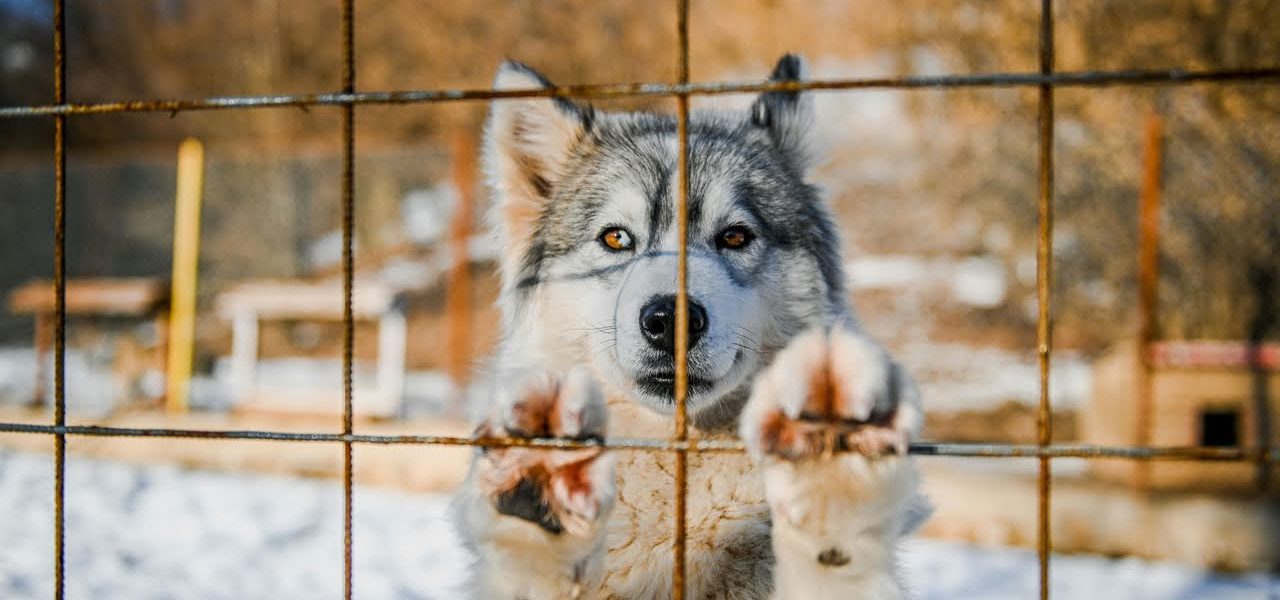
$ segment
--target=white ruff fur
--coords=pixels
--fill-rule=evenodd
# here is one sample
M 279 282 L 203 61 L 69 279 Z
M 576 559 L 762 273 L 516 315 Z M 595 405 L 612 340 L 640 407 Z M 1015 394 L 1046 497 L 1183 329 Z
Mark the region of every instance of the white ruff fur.
M 766 572 L 772 559 L 768 543 L 769 513 L 759 472 L 747 456 L 737 453 L 692 453 L 687 454 L 686 538 L 687 546 L 687 584 L 692 598 L 718 597 L 729 592 L 724 579 L 726 567 L 755 571 L 748 576 L 736 578 L 732 597 L 765 598 L 770 587 Z M 608 527 L 607 585 L 617 598 L 670 598 L 672 591 L 672 549 L 674 545 L 674 454 L 667 452 L 625 452 L 618 455 L 617 502 Z M 621 399 L 610 402 L 611 436 L 668 438 L 673 430 L 671 418 L 655 414 L 629 400 Z M 715 439 L 691 431 L 693 439 Z

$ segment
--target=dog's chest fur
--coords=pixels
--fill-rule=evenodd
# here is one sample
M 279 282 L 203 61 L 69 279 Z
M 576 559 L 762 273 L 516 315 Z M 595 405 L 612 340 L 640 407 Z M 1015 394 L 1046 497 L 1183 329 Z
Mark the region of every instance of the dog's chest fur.
M 769 592 L 773 559 L 769 535 L 769 513 L 760 476 L 745 454 L 726 452 L 687 453 L 687 579 L 692 598 L 717 598 L 733 589 L 733 599 L 766 598 Z M 617 505 L 609 523 L 606 585 L 609 597 L 632 599 L 670 598 L 675 524 L 675 458 L 674 453 L 630 450 L 617 452 Z M 610 436 L 622 437 L 667 438 L 673 434 L 672 420 L 624 399 L 610 399 Z M 729 439 L 729 434 L 710 434 L 690 429 L 690 438 Z

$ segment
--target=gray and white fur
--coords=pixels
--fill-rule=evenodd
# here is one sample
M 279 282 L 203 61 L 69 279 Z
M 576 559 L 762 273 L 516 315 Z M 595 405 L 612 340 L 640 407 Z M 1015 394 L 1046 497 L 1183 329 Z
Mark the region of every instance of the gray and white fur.
M 899 598 L 904 595 L 894 564 L 894 545 L 922 515 L 915 469 L 904 448 L 920 427 L 919 399 L 908 376 L 859 326 L 847 301 L 837 226 L 817 189 L 805 180 L 812 161 L 813 112 L 807 92 L 766 92 L 745 112 L 694 111 L 689 118 L 688 275 L 689 331 L 687 407 L 694 439 L 743 439 L 749 453 L 688 453 L 688 598 Z M 495 196 L 491 221 L 500 246 L 502 337 L 495 359 L 495 399 L 479 433 L 492 436 L 593 438 L 610 437 L 668 438 L 673 431 L 674 315 L 677 267 L 677 122 L 666 114 L 606 112 L 558 97 L 495 100 L 485 135 L 485 166 Z M 504 600 L 578 597 L 643 599 L 671 597 L 674 457 L 670 452 L 512 449 L 477 451 L 467 482 L 454 503 L 460 531 L 477 558 L 468 593 L 477 598 Z M 499 68 L 495 89 L 552 88 L 552 84 L 528 66 L 508 61 Z M 800 80 L 804 61 L 789 54 L 777 62 L 772 81 Z

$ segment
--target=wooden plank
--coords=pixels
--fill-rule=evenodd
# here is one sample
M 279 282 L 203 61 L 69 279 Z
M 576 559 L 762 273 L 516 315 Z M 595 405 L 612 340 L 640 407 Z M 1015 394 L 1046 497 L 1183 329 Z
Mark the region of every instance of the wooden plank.
M 341 320 L 343 313 L 343 290 L 340 282 L 327 282 L 315 283 L 296 281 L 258 281 L 240 284 L 221 294 L 217 300 L 217 310 L 228 318 L 243 313 L 251 313 L 262 319 L 300 319 Z M 386 286 L 370 281 L 358 281 L 354 287 L 353 298 L 353 313 L 357 319 L 376 319 L 392 308 L 396 295 Z
M 1224 369 L 1244 371 L 1250 368 L 1248 344 L 1241 341 L 1204 341 L 1182 341 L 1155 343 L 1151 349 L 1151 361 L 1156 368 L 1167 369 Z M 1258 363 L 1263 370 L 1280 372 L 1280 344 L 1263 344 L 1259 350 Z
M 345 409 L 342 389 L 304 388 L 283 385 L 255 384 L 233 409 L 236 414 L 331 416 L 341 415 Z M 357 385 L 353 392 L 354 410 L 355 416 L 362 418 L 390 418 L 396 416 L 400 405 L 399 396 L 388 397 L 385 389 L 377 385 Z
M 66 307 L 67 314 L 105 316 L 146 316 L 164 307 L 168 303 L 169 295 L 165 280 L 158 278 L 88 278 L 67 280 Z M 41 279 L 30 281 L 14 290 L 9 297 L 9 310 L 16 314 L 29 314 L 52 313 L 55 307 L 55 294 L 52 280 Z

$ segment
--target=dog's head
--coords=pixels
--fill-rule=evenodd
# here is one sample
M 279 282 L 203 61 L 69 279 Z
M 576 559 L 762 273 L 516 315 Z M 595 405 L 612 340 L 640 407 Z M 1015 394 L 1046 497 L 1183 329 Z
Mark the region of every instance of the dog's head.
M 607 113 L 561 98 L 526 98 L 495 101 L 486 134 L 486 167 L 496 195 L 492 218 L 502 251 L 505 360 L 561 367 L 587 363 L 609 388 L 665 412 L 672 408 L 679 234 L 676 207 L 679 184 L 677 122 L 673 117 L 642 113 Z M 842 316 L 845 304 L 837 232 L 815 189 L 804 181 L 810 160 L 811 101 L 801 92 L 766 92 L 743 113 L 694 112 L 689 120 L 688 273 L 689 322 L 689 405 L 691 412 L 708 414 L 726 398 L 738 398 L 753 374 L 798 330 Z M 552 88 L 548 80 L 525 65 L 507 62 L 497 74 L 496 89 Z M 772 81 L 800 80 L 804 67 L 800 58 L 788 54 L 778 62 Z

